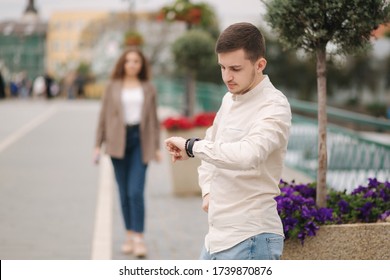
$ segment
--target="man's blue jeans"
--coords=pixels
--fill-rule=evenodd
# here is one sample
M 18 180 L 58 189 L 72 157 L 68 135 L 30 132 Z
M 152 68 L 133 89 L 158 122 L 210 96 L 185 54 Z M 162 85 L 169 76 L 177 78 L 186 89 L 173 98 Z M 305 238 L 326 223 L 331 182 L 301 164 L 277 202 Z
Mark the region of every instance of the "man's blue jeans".
M 200 256 L 200 260 L 279 260 L 282 254 L 284 242 L 284 238 L 279 235 L 271 233 L 264 233 L 251 237 L 228 249 L 223 251 L 211 254 L 207 251 L 205 247 L 203 249 Z
M 111 158 L 113 163 L 114 171 L 119 190 L 120 201 L 126 230 L 130 230 L 141 233 L 144 231 L 145 209 L 144 195 L 145 177 L 147 166 L 142 160 L 142 155 L 139 126 L 127 127 L 126 147 L 124 159 Z

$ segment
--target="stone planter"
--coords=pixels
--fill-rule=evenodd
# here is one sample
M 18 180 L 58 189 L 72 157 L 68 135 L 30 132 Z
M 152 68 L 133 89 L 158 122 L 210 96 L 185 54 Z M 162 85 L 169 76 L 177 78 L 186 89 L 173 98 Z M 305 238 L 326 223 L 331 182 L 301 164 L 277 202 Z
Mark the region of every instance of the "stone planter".
M 390 223 L 368 223 L 366 224 L 356 224 L 334 225 L 321 226 L 316 236 L 305 239 L 303 247 L 299 241 L 295 240 L 286 240 L 284 249 L 282 259 L 287 260 L 390 260 Z
M 174 163 L 171 162 L 172 178 L 173 190 L 174 194 L 180 196 L 197 195 L 201 195 L 201 190 L 198 183 L 198 174 L 197 169 L 202 161 L 196 158 L 192 158 L 185 161 L 178 161 Z M 167 138 L 174 136 L 179 136 L 187 139 L 194 137 L 204 138 L 206 129 L 204 128 L 195 128 L 190 130 L 186 130 L 166 131 Z

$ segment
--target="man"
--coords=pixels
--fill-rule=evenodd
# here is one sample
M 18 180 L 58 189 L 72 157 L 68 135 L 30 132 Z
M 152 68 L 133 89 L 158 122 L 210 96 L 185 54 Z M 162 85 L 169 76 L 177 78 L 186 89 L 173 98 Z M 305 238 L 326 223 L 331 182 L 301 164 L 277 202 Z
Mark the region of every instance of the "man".
M 213 124 L 207 131 L 204 140 L 192 138 L 172 137 L 164 140 L 173 160 L 185 160 L 195 156 L 203 161 L 198 169 L 200 186 L 202 190 L 203 202 L 202 208 L 208 212 L 209 231 L 205 239 L 205 246 L 199 258 L 204 259 L 279 259 L 282 253 L 284 236 L 281 220 L 278 214 L 274 197 L 280 193 L 278 186 L 281 176 L 291 123 L 291 113 L 290 106 L 285 96 L 272 85 L 268 76 L 263 74 L 266 64 L 264 39 L 261 33 L 254 25 L 247 23 L 237 23 L 228 27 L 219 37 L 216 46 L 216 50 L 223 80 L 229 90 L 224 97 Z

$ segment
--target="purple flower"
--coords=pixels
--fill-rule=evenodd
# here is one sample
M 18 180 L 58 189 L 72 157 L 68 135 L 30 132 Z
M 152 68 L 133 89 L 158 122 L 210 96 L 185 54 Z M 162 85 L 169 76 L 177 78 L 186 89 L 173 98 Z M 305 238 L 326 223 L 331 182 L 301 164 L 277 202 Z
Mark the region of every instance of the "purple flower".
M 299 195 L 296 195 L 294 194 L 290 196 L 291 200 L 298 205 L 300 205 L 305 204 L 306 200 L 305 198 Z
M 302 232 L 299 232 L 297 237 L 301 242 L 302 246 L 304 244 L 304 240 L 306 236 L 306 233 L 304 231 L 300 231 Z
M 310 209 L 305 205 L 303 205 L 302 208 L 301 213 L 301 217 L 304 219 L 309 219 L 313 217 L 313 213 L 312 209 Z
M 282 197 L 280 196 L 275 198 L 277 202 L 277 207 L 278 211 L 282 211 L 284 210 L 286 212 L 291 212 L 293 209 L 293 204 L 292 200 L 288 197 Z
M 369 181 L 368 186 L 371 187 L 375 188 L 379 186 L 380 185 L 380 181 L 379 183 L 376 178 L 369 178 L 368 181 Z
M 350 207 L 348 202 L 343 199 L 341 199 L 338 203 L 339 208 L 341 213 L 344 214 L 348 213 L 350 211 Z
M 371 189 L 369 190 L 365 193 L 363 197 L 366 198 L 371 198 L 369 197 L 373 198 L 376 198 L 377 196 L 376 192 L 374 192 L 376 191 Z
M 390 200 L 390 192 L 387 193 L 385 190 L 386 189 L 381 189 L 379 190 L 379 194 L 378 196 L 385 202 L 389 202 Z
M 333 209 L 327 208 L 320 208 L 316 213 L 315 218 L 317 221 L 323 224 L 327 222 L 328 221 L 332 221 L 333 219 Z
M 308 236 L 314 236 L 316 235 L 316 231 L 319 229 L 319 225 L 318 227 L 313 221 L 309 221 L 309 222 L 305 224 L 305 231 L 306 231 Z
M 282 222 L 283 222 L 283 228 L 287 238 L 289 236 L 288 232 L 291 230 L 293 230 L 296 226 L 298 222 L 299 221 L 295 218 L 290 217 L 286 217 Z
M 360 211 L 360 216 L 363 221 L 368 222 L 369 222 L 369 218 L 371 210 L 373 207 L 374 206 L 372 202 L 367 202 L 361 207 L 357 209 Z
M 390 210 L 388 210 L 386 211 L 379 216 L 379 219 L 383 221 L 386 221 L 387 217 L 389 217 L 390 215 Z
M 310 197 L 313 198 L 316 196 L 316 190 L 313 188 L 307 185 L 299 184 L 301 185 L 296 185 L 294 189 L 302 195 L 303 197 L 308 198 Z
M 298 205 L 304 205 L 311 206 L 315 206 L 315 202 L 313 198 L 306 198 L 302 196 L 298 195 L 292 195 L 291 198 L 294 203 Z
M 356 195 L 360 193 L 364 193 L 365 192 L 367 188 L 363 186 L 359 186 L 359 187 L 353 190 L 351 194 L 354 195 Z
M 280 188 L 280 190 L 283 196 L 289 196 L 293 194 L 294 193 L 294 189 L 288 186 L 286 187 L 284 187 Z

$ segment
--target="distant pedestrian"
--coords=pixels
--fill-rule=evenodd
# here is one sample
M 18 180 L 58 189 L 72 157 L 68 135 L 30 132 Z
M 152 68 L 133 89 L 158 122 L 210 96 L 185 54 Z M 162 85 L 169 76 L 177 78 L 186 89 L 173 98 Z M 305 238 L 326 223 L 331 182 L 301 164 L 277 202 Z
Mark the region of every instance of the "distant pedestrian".
M 281 259 L 284 237 L 282 223 L 277 211 L 277 205 L 274 198 L 280 194 L 278 184 L 282 174 L 283 162 L 286 153 L 291 121 L 291 112 L 288 100 L 271 82 L 269 77 L 262 73 L 266 66 L 264 38 L 258 28 L 249 23 L 237 23 L 228 27 L 219 37 L 216 46 L 216 51 L 223 79 L 228 89 L 212 126 L 207 130 L 205 139 L 174 137 L 166 139 L 166 145 L 172 156 L 173 161 L 197 157 L 203 161 L 198 169 L 203 198 L 203 209 L 208 213 L 209 229 L 200 258 L 209 260 L 234 259 Z
M 76 98 L 77 90 L 75 81 L 76 79 L 76 75 L 75 71 L 70 71 L 65 77 L 63 81 L 63 88 L 68 99 L 74 99 Z
M 147 253 L 144 237 L 145 209 L 144 191 L 146 174 L 148 163 L 154 159 L 160 161 L 161 157 L 160 148 L 160 126 L 157 115 L 156 91 L 149 80 L 149 67 L 143 53 L 136 48 L 126 50 L 119 58 L 115 66 L 109 82 L 104 93 L 97 130 L 96 143 L 94 154 L 95 163 L 99 161 L 101 145 L 105 143 L 105 151 L 111 158 L 119 190 L 120 200 L 124 222 L 127 232 L 126 240 L 122 247 L 123 253 L 133 253 L 138 257 L 144 257 Z
M 85 88 L 86 78 L 81 74 L 77 74 L 75 81 L 75 83 L 77 91 L 77 97 L 80 98 L 84 98 L 85 96 Z
M 6 97 L 5 90 L 5 82 L 2 74 L 0 70 L 0 99 L 4 99 Z
M 10 90 L 11 97 L 15 98 L 19 96 L 19 87 L 15 80 L 13 78 L 10 82 L 9 86 Z
M 29 97 L 30 95 L 31 84 L 27 76 L 27 75 L 26 71 L 21 71 L 23 72 L 19 73 L 18 80 L 18 87 L 19 91 L 18 93 L 19 97 L 25 99 Z
M 46 98 L 49 99 L 53 98 L 54 96 L 52 92 L 52 86 L 54 82 L 54 81 L 50 74 L 47 73 L 44 75 L 45 87 Z
M 44 77 L 43 76 L 40 76 L 36 77 L 33 83 L 32 95 L 34 98 L 43 97 L 45 93 L 46 89 Z

